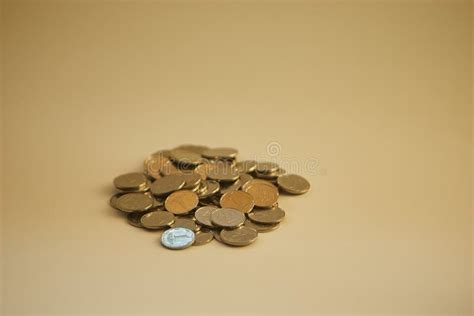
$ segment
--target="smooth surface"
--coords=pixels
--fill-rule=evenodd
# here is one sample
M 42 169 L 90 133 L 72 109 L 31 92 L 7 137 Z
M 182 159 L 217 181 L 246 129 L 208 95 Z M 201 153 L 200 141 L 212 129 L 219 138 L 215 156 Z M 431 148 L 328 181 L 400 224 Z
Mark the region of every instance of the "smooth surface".
M 306 2 L 250 2 L 202 3 L 77 1 L 69 4 L 11 1 L 2 8 L 3 56 L 2 159 L 2 310 L 4 315 L 196 315 L 471 315 L 471 254 L 472 143 L 470 6 L 467 2 L 448 1 Z M 136 229 L 108 205 L 114 176 L 140 170 L 148 153 L 186 143 L 238 148 L 242 159 L 271 160 L 277 152 L 285 170 L 306 176 L 313 186 L 307 195 L 279 197 L 287 216 L 277 231 L 260 235 L 257 242 L 240 250 L 215 243 L 174 253 L 159 246 L 160 233 Z M 220 292 L 222 279 L 233 285 Z M 175 295 L 184 289 L 192 289 L 192 295 Z

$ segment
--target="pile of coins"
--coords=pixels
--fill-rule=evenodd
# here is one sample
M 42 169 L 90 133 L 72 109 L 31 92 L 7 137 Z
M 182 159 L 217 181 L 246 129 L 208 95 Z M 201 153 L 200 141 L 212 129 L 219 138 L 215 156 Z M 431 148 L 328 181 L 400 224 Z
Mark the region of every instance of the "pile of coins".
M 171 150 L 164 150 L 153 153 L 144 161 L 144 173 L 128 173 L 116 177 L 113 182 L 115 187 L 119 192 L 112 196 L 110 203 L 112 207 L 127 214 L 128 223 L 134 226 L 151 230 L 165 230 L 161 237 L 161 244 L 168 249 L 183 249 L 192 245 L 197 246 L 206 244 L 215 239 L 229 246 L 247 246 L 257 239 L 258 234 L 275 230 L 279 227 L 285 216 L 285 212 L 278 206 L 278 199 L 281 191 L 290 194 L 304 194 L 311 188 L 309 182 L 299 175 L 288 174 L 274 162 L 258 162 L 253 160 L 237 161 L 238 150 L 231 148 L 209 148 L 205 146 L 183 145 Z

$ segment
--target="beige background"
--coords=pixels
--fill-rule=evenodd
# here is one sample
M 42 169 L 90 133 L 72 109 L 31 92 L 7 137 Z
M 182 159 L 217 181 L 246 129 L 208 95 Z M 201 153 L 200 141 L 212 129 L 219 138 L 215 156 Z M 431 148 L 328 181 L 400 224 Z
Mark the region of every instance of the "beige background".
M 2 106 L 1 110 L 2 222 L 2 311 L 4 315 L 363 315 L 470 315 L 472 311 L 472 213 L 471 4 L 467 1 L 414 1 L 278 2 L 214 2 L 10 1 L 2 3 Z M 268 158 L 267 144 L 278 143 L 281 162 L 296 162 L 299 171 L 312 182 L 312 192 L 300 197 L 283 197 L 280 202 L 288 217 L 278 231 L 263 235 L 250 247 L 235 250 L 216 243 L 179 252 L 167 251 L 158 245 L 159 233 L 139 230 L 130 226 L 108 206 L 113 176 L 140 168 L 143 158 L 150 152 L 186 143 L 239 147 L 242 158 Z

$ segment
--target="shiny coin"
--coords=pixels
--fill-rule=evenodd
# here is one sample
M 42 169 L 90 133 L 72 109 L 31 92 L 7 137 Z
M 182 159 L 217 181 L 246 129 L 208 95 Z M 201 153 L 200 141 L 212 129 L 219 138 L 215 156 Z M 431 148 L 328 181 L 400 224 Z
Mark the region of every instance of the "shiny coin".
M 220 186 L 218 182 L 211 180 L 207 180 L 203 182 L 206 186 L 206 191 L 200 194 L 199 196 L 202 200 L 203 199 L 207 198 L 219 192 Z
M 140 221 L 143 226 L 144 227 L 150 229 L 162 229 L 172 225 L 175 220 L 175 216 L 172 214 L 166 211 L 159 210 L 157 211 L 153 211 L 145 214 L 141 217 Z
M 171 151 L 171 158 L 178 166 L 183 165 L 186 169 L 186 166 L 193 165 L 191 166 L 196 166 L 202 162 L 202 158 L 201 155 L 191 151 L 189 151 L 182 149 L 175 149 Z
M 251 211 L 255 205 L 254 200 L 252 195 L 246 192 L 240 191 L 233 191 L 226 193 L 221 197 L 220 202 L 221 207 L 225 208 L 229 208 L 238 210 L 244 213 L 247 213 Z
M 256 171 L 263 173 L 270 173 L 275 171 L 279 169 L 279 165 L 277 163 L 271 162 L 258 162 L 256 167 Z
M 196 233 L 195 234 L 195 240 L 193 245 L 196 246 L 200 246 L 206 244 L 210 242 L 214 239 L 214 236 L 212 232 L 208 231 L 200 231 Z
M 116 177 L 113 182 L 115 187 L 120 190 L 127 191 L 144 191 L 148 190 L 149 183 L 145 175 L 141 173 L 128 173 L 123 175 Z
M 216 226 L 224 228 L 235 228 L 241 226 L 245 221 L 245 214 L 235 209 L 227 208 L 218 208 L 211 213 L 211 223 Z
M 221 240 L 226 244 L 233 246 L 246 246 L 256 241 L 258 234 L 256 230 L 252 228 L 246 226 L 242 226 L 234 229 L 223 229 L 220 233 Z
M 204 206 L 197 209 L 194 215 L 196 219 L 197 222 L 202 225 L 211 228 L 216 227 L 212 224 L 211 219 L 211 213 L 218 208 L 216 207 L 218 206 Z
M 198 154 L 201 155 L 204 151 L 209 149 L 209 147 L 200 145 L 196 145 L 186 144 L 185 145 L 181 145 L 176 148 L 177 149 L 181 149 L 187 151 L 193 152 Z
M 285 213 L 281 208 L 277 207 L 274 208 L 266 210 L 256 210 L 248 214 L 249 219 L 254 222 L 262 224 L 273 224 L 281 222 L 284 218 L 285 217 Z
M 236 149 L 230 148 L 211 148 L 213 149 L 204 150 L 206 151 L 202 152 L 202 156 L 211 159 L 233 159 L 237 156 L 238 152 Z
M 263 224 L 252 222 L 252 221 L 247 219 L 244 224 L 246 226 L 254 229 L 259 233 L 263 233 L 272 231 L 277 229 L 280 227 L 280 223 L 268 224 Z
M 236 191 L 240 189 L 241 185 L 241 183 L 240 179 L 239 179 L 234 182 L 230 184 L 226 185 L 222 185 L 219 191 L 221 195 L 232 191 Z
M 129 212 L 144 211 L 150 209 L 153 205 L 153 199 L 148 195 L 141 193 L 128 193 L 122 195 L 116 199 L 115 204 L 118 209 L 124 212 Z
M 187 228 L 195 232 L 199 231 L 201 229 L 200 228 L 195 222 L 193 219 L 184 217 L 176 217 L 174 223 L 170 226 L 174 228 L 177 227 L 182 227 Z
M 157 180 L 151 184 L 150 188 L 153 195 L 159 196 L 163 196 L 171 193 L 180 189 L 185 185 L 185 181 L 181 174 L 174 174 L 172 175 L 166 176 Z
M 239 173 L 235 167 L 228 165 L 220 165 L 219 167 L 213 168 L 209 171 L 207 175 L 210 179 L 218 181 L 226 182 L 230 182 L 234 181 L 238 179 L 240 174 Z
M 162 233 L 161 240 L 161 244 L 165 247 L 171 249 L 184 249 L 191 246 L 195 240 L 195 233 L 191 230 L 186 228 L 180 227 L 175 228 L 171 228 Z
M 248 173 L 253 172 L 256 168 L 257 166 L 257 162 L 253 160 L 247 160 L 245 161 L 237 162 L 235 166 L 239 173 Z
M 279 176 L 277 182 L 279 187 L 283 189 L 285 191 L 292 194 L 302 194 L 308 192 L 310 188 L 310 183 L 304 178 L 298 175 L 292 174 L 287 174 L 289 175 L 285 175 Z
M 188 213 L 198 206 L 199 200 L 197 194 L 191 191 L 187 190 L 181 190 L 175 192 L 168 196 L 165 202 L 165 209 L 174 214 L 184 214 Z
M 279 195 L 278 190 L 274 185 L 270 183 L 256 182 L 246 187 L 245 192 L 249 193 L 254 199 L 255 206 L 260 207 L 271 207 L 277 203 Z
M 199 185 L 201 181 L 201 178 L 199 174 L 192 172 L 190 173 L 184 173 L 182 176 L 185 181 L 185 184 L 182 189 L 192 189 Z

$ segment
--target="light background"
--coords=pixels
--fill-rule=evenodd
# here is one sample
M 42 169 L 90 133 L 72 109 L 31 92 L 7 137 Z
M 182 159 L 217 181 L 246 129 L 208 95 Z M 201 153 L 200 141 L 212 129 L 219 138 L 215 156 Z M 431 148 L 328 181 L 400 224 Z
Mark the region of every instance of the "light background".
M 2 309 L 3 315 L 356 315 L 470 315 L 472 311 L 472 108 L 471 2 L 467 1 L 414 1 L 278 2 L 256 1 L 214 2 L 10 1 L 2 3 L 2 84 L 1 133 L 2 199 L 1 218 Z M 283 197 L 280 201 L 288 216 L 279 231 L 261 235 L 255 244 L 243 249 L 228 248 L 217 243 L 180 252 L 167 251 L 158 245 L 159 233 L 139 230 L 130 226 L 108 206 L 113 176 L 140 168 L 143 158 L 151 152 L 185 143 L 238 147 L 242 158 L 266 157 L 266 146 L 273 141 L 281 145 L 280 160 L 297 161 L 312 184 L 312 191 L 301 197 Z M 304 168 L 306 161 L 319 161 L 312 173 Z

